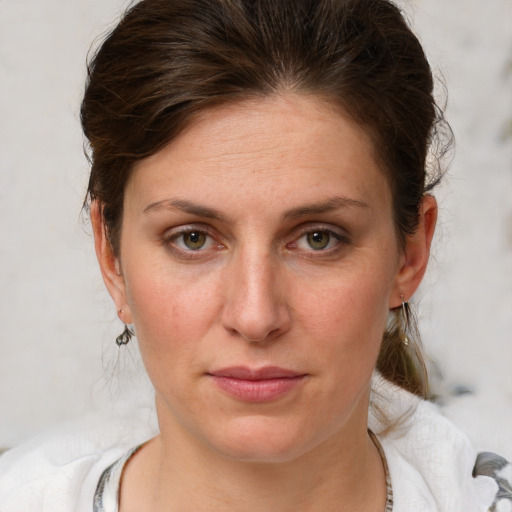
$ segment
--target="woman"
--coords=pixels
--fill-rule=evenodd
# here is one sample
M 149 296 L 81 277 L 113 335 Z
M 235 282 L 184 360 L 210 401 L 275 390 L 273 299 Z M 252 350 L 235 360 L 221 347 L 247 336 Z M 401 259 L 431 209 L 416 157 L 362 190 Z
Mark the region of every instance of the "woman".
M 477 455 L 462 435 L 426 402 L 427 384 L 408 303 L 425 273 L 438 208 L 430 191 L 439 179 L 439 172 L 426 173 L 426 155 L 443 131 L 443 119 L 433 100 L 431 72 L 421 47 L 396 8 L 386 0 L 202 1 L 144 0 L 130 9 L 93 58 L 82 108 L 83 129 L 90 143 L 92 166 L 88 194 L 97 255 L 104 281 L 126 330 L 116 340 L 120 346 L 130 342 L 133 324 L 148 374 L 154 386 L 160 433 L 146 442 L 129 445 L 121 439 L 109 448 L 100 440 L 58 461 L 60 483 L 40 469 L 22 478 L 21 492 L 13 483 L 31 459 L 13 465 L 0 492 L 6 511 L 23 509 L 97 511 L 287 511 L 483 511 L 506 505 L 506 462 L 494 455 Z

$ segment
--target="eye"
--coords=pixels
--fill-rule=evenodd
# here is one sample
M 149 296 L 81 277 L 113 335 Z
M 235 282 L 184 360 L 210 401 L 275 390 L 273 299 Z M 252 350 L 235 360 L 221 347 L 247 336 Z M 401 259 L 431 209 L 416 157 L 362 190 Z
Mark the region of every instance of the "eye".
M 215 245 L 215 241 L 207 232 L 195 229 L 193 230 L 183 231 L 172 236 L 170 241 L 178 248 L 185 251 L 197 251 L 210 249 Z
M 330 229 L 321 228 L 305 230 L 293 243 L 287 245 L 291 249 L 297 249 L 301 251 L 312 252 L 310 251 L 330 253 L 339 249 L 348 243 L 347 237 Z

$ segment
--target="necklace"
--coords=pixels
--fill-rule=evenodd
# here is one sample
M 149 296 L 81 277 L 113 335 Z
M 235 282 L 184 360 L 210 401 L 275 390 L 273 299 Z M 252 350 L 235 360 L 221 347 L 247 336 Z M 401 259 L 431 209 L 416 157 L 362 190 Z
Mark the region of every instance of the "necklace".
M 371 439 L 378 451 L 382 462 L 385 474 L 386 488 L 386 504 L 384 512 L 392 512 L 393 508 L 393 493 L 391 480 L 388 466 L 386 457 L 384 451 L 380 442 L 375 434 L 371 430 L 367 430 Z

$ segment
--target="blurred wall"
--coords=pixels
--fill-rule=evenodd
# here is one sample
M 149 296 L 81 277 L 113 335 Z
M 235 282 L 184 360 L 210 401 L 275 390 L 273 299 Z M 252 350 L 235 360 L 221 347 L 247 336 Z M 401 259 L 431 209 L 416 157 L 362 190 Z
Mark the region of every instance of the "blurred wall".
M 113 403 L 147 399 L 147 387 L 132 399 L 141 381 L 136 380 L 139 364 L 134 346 L 120 356 L 113 342 L 121 327 L 97 270 L 89 224 L 81 220 L 80 213 L 89 168 L 82 152 L 82 137 L 79 126 L 79 103 L 85 77 L 85 59 L 90 43 L 112 25 L 127 2 L 120 0 L 5 0 L 0 3 L 0 236 L 0 446 L 9 446 L 64 420 L 75 418 L 94 408 L 106 410 Z M 456 155 L 451 170 L 437 194 L 441 202 L 440 223 L 430 271 L 417 297 L 425 343 L 443 378 L 435 383 L 454 417 L 471 430 L 475 407 L 488 407 L 488 417 L 512 410 L 512 139 L 505 136 L 507 121 L 512 118 L 512 1 L 506 0 L 413 0 L 401 2 L 420 37 L 434 67 L 442 72 L 449 91 L 448 117 L 458 138 Z M 474 390 L 473 402 L 451 398 L 454 387 L 464 385 Z

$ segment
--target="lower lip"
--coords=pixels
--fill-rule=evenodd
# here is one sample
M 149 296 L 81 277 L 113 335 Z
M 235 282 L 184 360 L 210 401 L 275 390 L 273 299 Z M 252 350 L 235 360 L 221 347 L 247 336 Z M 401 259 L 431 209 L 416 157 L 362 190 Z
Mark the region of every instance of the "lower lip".
M 304 379 L 306 375 L 299 375 L 301 376 L 258 380 L 247 380 L 228 377 L 212 376 L 215 383 L 218 387 L 232 397 L 248 402 L 259 403 L 272 401 L 284 396 L 290 392 L 300 384 Z

